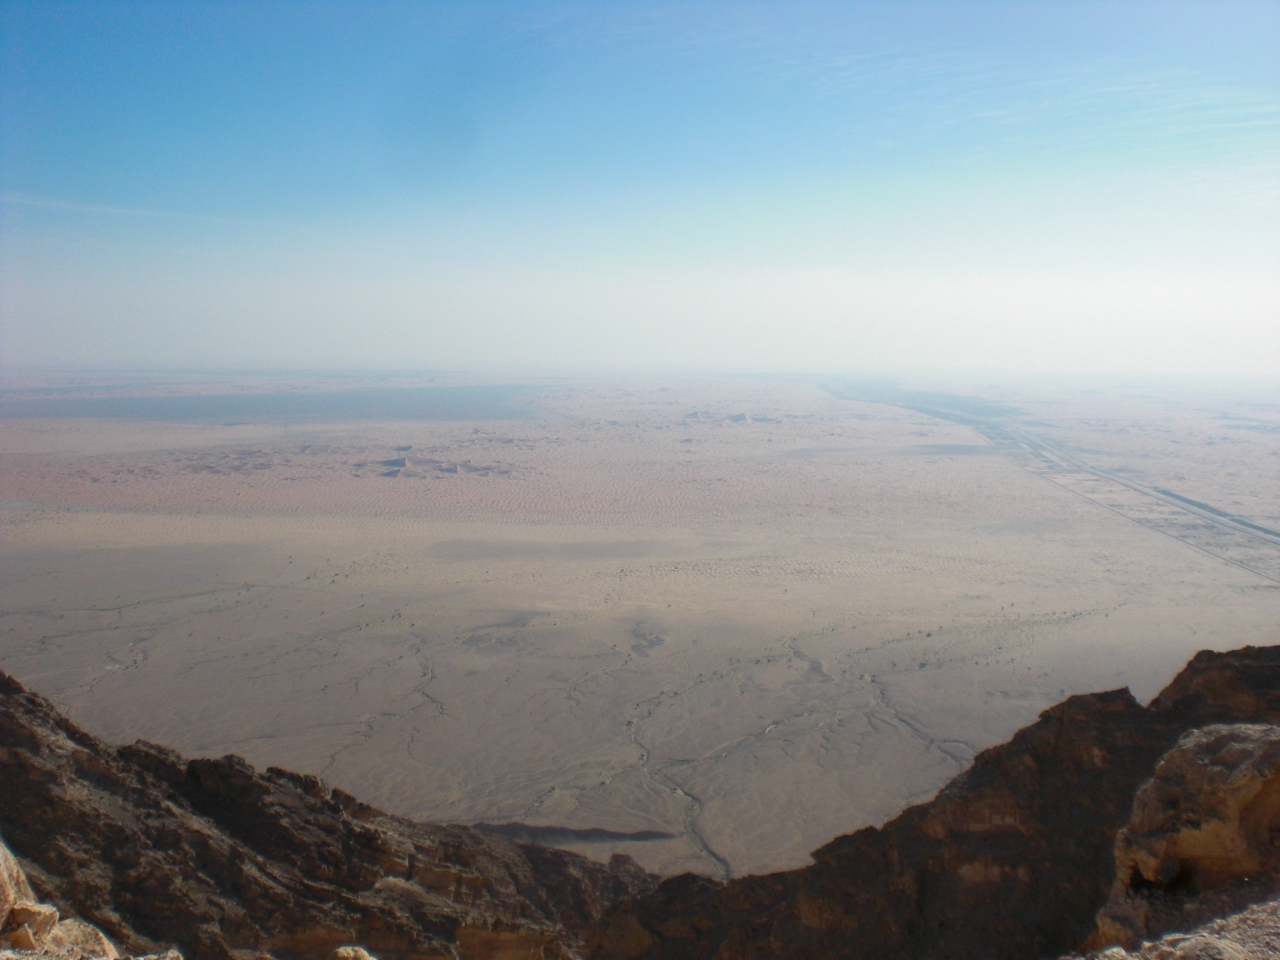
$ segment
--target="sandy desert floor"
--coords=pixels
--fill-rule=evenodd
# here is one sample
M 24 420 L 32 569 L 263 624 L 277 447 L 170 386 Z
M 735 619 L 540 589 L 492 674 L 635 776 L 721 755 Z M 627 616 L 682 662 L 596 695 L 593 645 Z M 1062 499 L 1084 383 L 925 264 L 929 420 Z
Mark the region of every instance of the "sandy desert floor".
M 527 415 L 507 419 L 216 424 L 38 417 L 0 419 L 0 666 L 56 700 L 89 729 L 114 740 L 153 739 L 194 755 L 241 754 L 254 763 L 313 772 L 374 803 L 417 818 L 490 823 L 599 856 L 623 850 L 654 870 L 736 874 L 800 865 L 816 845 L 928 797 L 972 758 L 1069 693 L 1127 685 L 1149 698 L 1197 648 L 1280 643 L 1280 403 L 1258 400 L 1068 393 L 1010 397 L 991 410 L 933 394 L 875 398 L 857 386 L 726 378 L 625 383 L 543 382 L 520 394 Z

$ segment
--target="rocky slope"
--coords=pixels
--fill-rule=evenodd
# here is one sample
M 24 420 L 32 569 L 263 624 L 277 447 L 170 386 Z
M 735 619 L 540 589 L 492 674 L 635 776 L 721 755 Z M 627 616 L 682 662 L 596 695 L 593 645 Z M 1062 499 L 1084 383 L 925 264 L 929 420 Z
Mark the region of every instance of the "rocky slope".
M 911 808 L 881 828 L 868 828 L 835 840 L 815 852 L 813 866 L 721 884 L 690 874 L 666 880 L 653 891 L 613 908 L 589 930 L 587 941 L 592 960 L 734 960 L 803 957 L 897 960 L 904 957 L 988 960 L 1057 956 L 1078 948 L 1092 932 L 1096 911 L 1106 903 L 1115 874 L 1112 844 L 1128 820 L 1136 791 L 1152 775 L 1158 760 L 1186 730 L 1221 722 L 1280 723 L 1280 648 L 1246 648 L 1231 653 L 1200 652 L 1160 696 L 1145 708 L 1125 690 L 1074 697 L 1052 708 L 1008 742 L 984 752 L 933 801 Z
M 251 957 L 325 958 L 340 944 L 361 944 L 384 960 L 433 957 L 561 957 L 576 954 L 577 932 L 615 900 L 650 888 L 655 880 L 623 856 L 605 866 L 566 852 L 516 842 L 457 826 L 424 825 L 385 814 L 312 778 L 273 768 L 259 774 L 237 757 L 187 762 L 170 750 L 145 743 L 113 748 L 64 719 L 47 701 L 0 673 L 0 836 L 18 856 L 36 894 L 101 929 L 128 953 L 151 954 L 175 944 L 189 960 L 247 960 Z
M 1090 955 L 1090 960 L 1274 960 L 1280 956 L 1280 900 L 1272 900 L 1250 906 L 1243 910 L 1180 932 L 1170 933 L 1155 940 L 1143 942 L 1130 950 L 1117 946 Z
M 1186 944 L 1235 941 L 1248 954 L 1256 954 L 1271 941 L 1280 948 L 1280 925 L 1274 909 L 1280 905 L 1241 907 L 1280 897 L 1280 727 L 1252 724 L 1213 725 L 1188 732 L 1160 760 L 1152 778 L 1138 790 L 1128 823 L 1118 834 L 1115 845 L 1115 873 L 1110 898 L 1099 914 L 1088 946 L 1105 947 L 1113 944 L 1142 951 L 1141 945 L 1171 931 L 1199 930 L 1189 936 L 1162 938 L 1165 946 L 1188 951 Z M 1233 925 L 1213 920 L 1235 916 Z M 1280 957 L 1280 950 L 1260 955 Z
M 690 874 L 656 883 L 624 857 L 602 866 L 574 855 L 460 827 L 425 825 L 386 815 L 315 779 L 275 769 L 259 774 L 237 758 L 187 761 L 155 745 L 107 746 L 69 723 L 47 702 L 0 674 L 0 833 L 15 851 L 39 896 L 99 927 L 131 953 L 152 953 L 176 943 L 190 960 L 325 958 L 340 944 L 360 944 L 385 960 L 414 957 L 551 958 L 587 954 L 595 960 L 801 958 L 1031 960 L 1120 942 L 1151 958 L 1254 957 L 1280 934 L 1266 905 L 1248 907 L 1280 890 L 1280 729 L 1280 710 L 1280 647 L 1199 654 L 1155 701 L 1144 707 L 1123 690 L 1069 698 L 1005 744 L 986 751 L 933 801 L 912 808 L 883 826 L 840 837 L 816 852 L 811 867 L 722 884 Z M 1141 941 L 1246 907 L 1235 925 L 1142 945 Z
M 93 957 L 102 960 L 115 960 L 118 954 L 114 947 L 100 931 L 80 920 L 61 917 L 56 907 L 39 902 L 24 873 L 8 849 L 0 843 L 0 960 L 10 956 L 30 956 L 34 953 L 71 960 L 81 957 Z

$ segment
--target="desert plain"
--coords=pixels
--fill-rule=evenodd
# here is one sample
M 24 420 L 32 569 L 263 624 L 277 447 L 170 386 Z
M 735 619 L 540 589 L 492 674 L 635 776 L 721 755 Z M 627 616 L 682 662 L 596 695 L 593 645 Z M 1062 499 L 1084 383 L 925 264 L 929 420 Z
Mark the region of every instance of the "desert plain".
M 368 801 L 413 818 L 474 823 L 603 857 L 623 851 L 654 871 L 736 875 L 802 865 L 819 844 L 928 798 L 974 757 L 1070 693 L 1126 686 L 1148 699 L 1199 649 L 1280 643 L 1280 398 L 1269 393 L 1059 387 L 920 389 L 858 381 L 736 377 L 528 379 L 503 385 L 438 378 L 89 378 L 28 375 L 0 393 L 0 667 L 54 700 L 89 730 L 114 741 L 155 740 L 192 755 L 239 754 L 255 764 L 314 773 Z

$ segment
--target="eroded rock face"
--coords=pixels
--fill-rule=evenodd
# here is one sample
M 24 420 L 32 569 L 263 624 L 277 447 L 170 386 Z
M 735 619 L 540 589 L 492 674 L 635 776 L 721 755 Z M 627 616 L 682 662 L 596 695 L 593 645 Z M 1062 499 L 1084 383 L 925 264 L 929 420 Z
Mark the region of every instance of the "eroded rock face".
M 1146 885 L 1186 884 L 1201 887 L 1218 887 L 1278 866 L 1280 857 L 1280 727 L 1252 724 L 1214 725 L 1189 732 L 1160 760 L 1152 779 L 1137 792 L 1130 822 L 1117 839 L 1117 870 Z
M 24 872 L 7 847 L 0 842 L 0 960 L 7 954 L 25 957 L 29 960 L 114 960 L 119 956 L 114 946 L 99 930 L 75 918 L 61 919 L 57 907 L 37 901 Z
M 1106 902 L 1115 873 L 1113 850 L 1116 834 L 1128 820 L 1137 788 L 1152 775 L 1159 758 L 1189 729 L 1223 721 L 1280 723 L 1280 648 L 1247 648 L 1229 653 L 1201 652 L 1151 705 L 1143 708 L 1126 690 L 1074 697 L 1052 708 L 1007 743 L 985 751 L 933 801 L 910 809 L 880 828 L 868 828 L 837 839 L 815 852 L 811 867 L 720 884 L 686 875 L 665 881 L 654 891 L 611 910 L 589 930 L 587 942 L 592 960 L 767 960 L 792 957 L 977 960 L 1055 956 L 1077 949 L 1091 932 L 1096 911 Z
M 261 774 L 237 757 L 187 762 L 171 750 L 145 743 L 118 748 L 102 743 L 62 717 L 47 701 L 0 673 L 0 828 L 41 898 L 71 908 L 134 954 L 155 954 L 176 943 L 188 960 L 246 960 L 254 956 L 324 960 L 338 947 L 358 944 L 384 960 L 436 957 L 560 957 L 572 954 L 579 931 L 612 902 L 650 888 L 655 880 L 624 856 L 605 866 L 567 852 L 530 846 L 458 826 L 426 825 L 387 815 L 313 778 L 273 768 Z
M 1090 946 L 1117 944 L 1131 946 L 1156 933 L 1186 925 L 1208 909 L 1217 914 L 1242 897 L 1256 899 L 1260 889 L 1270 887 L 1280 865 L 1280 727 L 1252 724 L 1212 725 L 1186 733 L 1160 761 L 1151 779 L 1138 790 L 1128 824 L 1118 834 L 1115 847 L 1116 876 L 1108 903 L 1099 914 Z
M 154 744 L 109 748 L 57 715 L 47 702 L 0 674 L 0 822 L 42 898 L 71 906 L 138 954 L 177 942 L 193 960 L 322 959 L 355 943 L 386 960 L 439 956 L 486 958 L 569 957 L 582 944 L 595 960 L 765 960 L 781 957 L 967 960 L 1055 956 L 1079 947 L 1116 878 L 1115 837 L 1132 818 L 1123 876 L 1148 885 L 1194 877 L 1201 908 L 1250 887 L 1240 871 L 1273 864 L 1270 842 L 1280 802 L 1271 786 L 1277 764 L 1275 734 L 1268 726 L 1201 732 L 1170 753 L 1148 798 L 1135 807 L 1134 795 L 1185 731 L 1227 721 L 1280 726 L 1280 647 L 1224 653 L 1201 653 L 1148 708 L 1121 691 L 1069 698 L 1005 744 L 985 751 L 933 801 L 910 809 L 883 827 L 860 830 L 821 847 L 809 868 L 720 883 L 687 874 L 658 884 L 623 857 L 606 867 L 566 853 L 456 827 L 424 825 L 388 816 L 312 778 L 273 769 L 260 774 L 236 757 L 189 762 Z M 1164 944 L 1182 960 L 1225 946 L 1185 939 Z M 1193 780 L 1208 798 L 1186 801 Z
M 0 842 L 0 930 L 4 930 L 8 924 L 9 916 L 14 907 L 22 903 L 34 901 L 35 896 L 22 870 L 6 846 Z

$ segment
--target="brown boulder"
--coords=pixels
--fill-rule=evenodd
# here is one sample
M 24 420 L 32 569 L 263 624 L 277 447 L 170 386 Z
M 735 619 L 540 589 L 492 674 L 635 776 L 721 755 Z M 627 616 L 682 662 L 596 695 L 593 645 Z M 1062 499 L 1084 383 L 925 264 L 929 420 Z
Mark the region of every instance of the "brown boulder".
M 4 930 L 8 924 L 10 914 L 14 907 L 21 903 L 33 902 L 36 898 L 23 871 L 7 847 L 0 841 L 0 930 Z
M 37 951 L 40 946 L 33 931 L 24 924 L 9 927 L 0 938 L 0 946 L 25 951 Z
M 1152 779 L 1136 794 L 1132 818 L 1117 840 L 1117 865 L 1121 873 L 1150 885 L 1182 882 L 1215 887 L 1278 865 L 1280 837 L 1280 727 L 1249 724 L 1211 726 L 1189 732 L 1161 760 Z
M 1152 778 L 1137 793 L 1128 825 L 1118 833 L 1115 848 L 1116 876 L 1109 901 L 1099 913 L 1091 945 L 1123 944 L 1130 947 L 1146 936 L 1183 925 L 1205 909 L 1221 912 L 1223 904 L 1255 895 L 1280 868 L 1280 727 L 1254 724 L 1213 725 L 1186 733 L 1158 764 Z
M 58 909 L 47 904 L 33 903 L 20 903 L 11 910 L 6 926 L 12 928 L 24 926 L 38 939 L 43 940 L 59 922 Z

